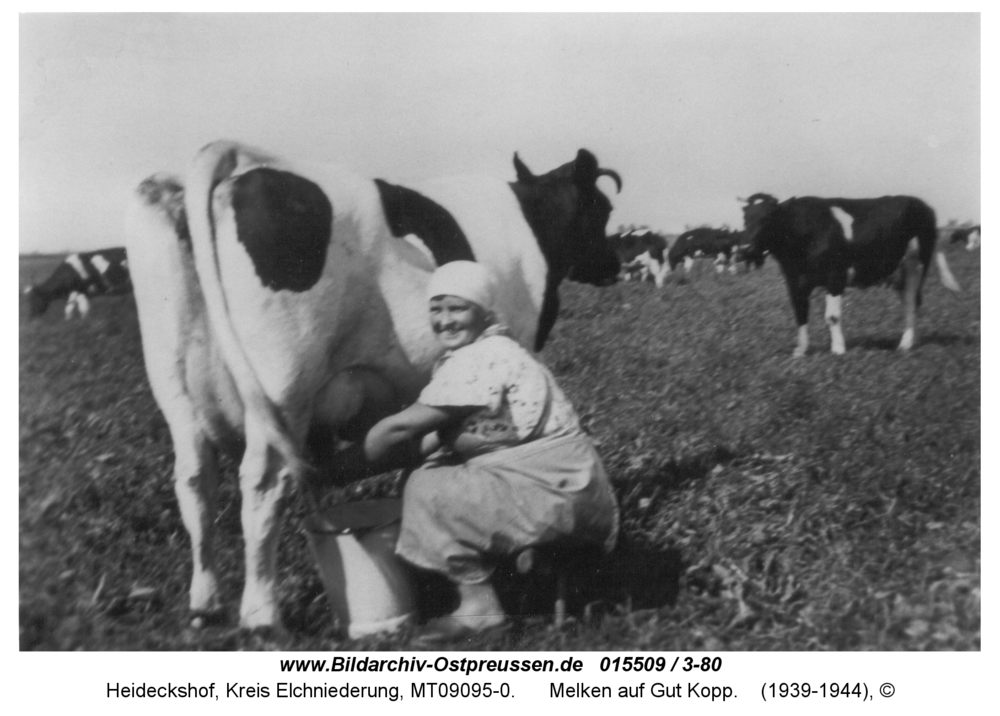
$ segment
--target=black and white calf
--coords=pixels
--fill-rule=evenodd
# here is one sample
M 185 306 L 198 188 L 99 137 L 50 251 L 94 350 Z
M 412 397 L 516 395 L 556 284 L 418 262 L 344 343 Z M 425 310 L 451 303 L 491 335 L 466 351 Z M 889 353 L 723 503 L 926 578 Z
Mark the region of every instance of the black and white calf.
M 34 317 L 43 315 L 54 300 L 66 299 L 65 310 L 66 320 L 78 315 L 85 318 L 89 312 L 89 298 L 102 295 L 126 293 L 132 289 L 125 248 L 111 248 L 95 251 L 70 254 L 43 283 L 26 287 L 25 292 L 29 307 L 29 316 Z
M 792 198 L 780 203 L 773 196 L 758 193 L 748 198 L 743 210 L 750 257 L 758 258 L 768 251 L 780 265 L 786 281 L 798 326 L 798 342 L 793 355 L 801 358 L 808 349 L 808 315 L 810 294 L 818 287 L 826 291 L 826 322 L 830 330 L 832 353 L 842 354 L 845 350 L 841 316 L 841 297 L 847 286 L 863 288 L 890 282 L 900 291 L 904 309 L 904 331 L 898 349 L 907 350 L 914 346 L 916 314 L 921 301 L 922 284 L 932 260 L 936 256 L 943 284 L 951 291 L 960 291 L 943 254 L 935 250 L 937 233 L 935 212 L 920 199 L 907 196 L 890 196 L 874 199 L 856 199 L 804 197 Z
M 667 242 L 664 237 L 647 229 L 638 229 L 616 234 L 608 236 L 608 243 L 614 251 L 621 265 L 621 277 L 629 281 L 635 275 L 642 281 L 652 278 L 657 288 L 662 288 L 669 270 L 665 260 Z
M 297 163 L 231 142 L 215 142 L 197 153 L 185 182 L 160 174 L 143 181 L 132 200 L 126 225 L 146 367 L 154 396 L 168 423 L 175 453 L 174 481 L 183 520 L 192 540 L 193 567 L 189 605 L 194 614 L 218 612 L 222 606 L 213 541 L 220 450 L 240 459 L 241 518 L 245 543 L 245 582 L 240 610 L 242 627 L 280 626 L 276 561 L 281 512 L 291 489 L 320 478 L 345 482 L 367 475 L 360 443 L 373 423 L 415 401 L 441 351 L 430 327 L 424 294 L 435 266 L 462 258 L 487 265 L 498 279 L 497 314 L 523 346 L 540 350 L 557 316 L 559 283 L 568 276 L 600 285 L 614 282 L 620 265 L 604 238 L 612 204 L 596 185 L 600 177 L 610 177 L 620 189 L 621 179 L 584 149 L 569 163 L 536 177 L 515 154 L 516 182 L 462 176 L 406 186 L 358 176 L 335 166 Z

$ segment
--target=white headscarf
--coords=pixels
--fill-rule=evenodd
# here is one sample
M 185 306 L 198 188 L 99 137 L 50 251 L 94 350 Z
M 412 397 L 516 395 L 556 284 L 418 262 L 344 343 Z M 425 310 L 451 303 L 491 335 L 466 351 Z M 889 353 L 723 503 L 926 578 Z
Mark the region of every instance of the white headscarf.
M 494 308 L 495 281 L 491 273 L 481 264 L 469 261 L 452 261 L 437 268 L 430 280 L 427 291 L 427 300 L 444 295 L 456 296 L 475 303 L 488 312 L 492 312 Z

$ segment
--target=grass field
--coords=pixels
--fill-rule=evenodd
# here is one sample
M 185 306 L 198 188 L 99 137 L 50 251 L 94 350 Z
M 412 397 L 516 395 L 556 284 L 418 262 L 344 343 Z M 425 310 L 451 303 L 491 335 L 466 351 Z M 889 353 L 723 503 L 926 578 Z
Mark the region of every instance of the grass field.
M 980 646 L 980 254 L 951 250 L 948 259 L 965 292 L 956 298 L 944 290 L 933 266 L 925 290 L 916 350 L 906 356 L 893 351 L 901 332 L 900 302 L 888 289 L 848 293 L 843 305 L 847 355 L 831 356 L 819 296 L 813 299 L 812 349 L 806 359 L 791 360 L 795 331 L 781 276 L 773 262 L 746 276 L 714 275 L 706 266 L 686 283 L 671 279 L 663 290 L 628 282 L 604 289 L 564 284 L 562 314 L 543 354 L 599 444 L 622 505 L 623 529 L 619 548 L 598 571 L 580 575 L 567 627 L 557 633 L 537 607 L 546 597 L 532 586 L 505 581 L 505 597 L 528 591 L 526 614 L 511 632 L 470 646 L 475 649 L 748 650 L 978 650 Z M 28 321 L 22 304 L 20 328 L 19 620 L 21 650 L 274 649 L 276 642 L 234 628 L 243 575 L 234 467 L 228 465 L 218 521 L 224 592 L 231 608 L 229 623 L 189 630 L 185 610 L 191 556 L 170 480 L 172 456 L 169 434 L 145 381 L 134 302 L 129 296 L 94 300 L 90 321 L 64 322 L 59 303 L 40 320 Z M 349 642 L 337 636 L 302 533 L 303 506 L 295 502 L 282 535 L 280 591 L 289 649 L 407 649 L 407 634 Z M 22 286 L 49 273 L 57 257 L 22 257 Z

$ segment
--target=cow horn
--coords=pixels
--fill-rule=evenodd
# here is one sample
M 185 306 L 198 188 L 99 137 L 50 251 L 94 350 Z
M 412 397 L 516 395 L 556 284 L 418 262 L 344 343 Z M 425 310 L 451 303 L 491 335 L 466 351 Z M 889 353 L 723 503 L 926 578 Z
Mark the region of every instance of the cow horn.
M 519 157 L 516 151 L 513 158 L 517 179 L 517 180 L 524 183 L 527 183 L 534 179 L 534 175 L 532 173 Z
M 622 186 L 622 181 L 620 177 L 614 170 L 600 168 L 597 172 L 597 177 L 603 176 L 607 176 L 611 178 L 615 181 L 617 188 L 617 193 L 620 193 Z

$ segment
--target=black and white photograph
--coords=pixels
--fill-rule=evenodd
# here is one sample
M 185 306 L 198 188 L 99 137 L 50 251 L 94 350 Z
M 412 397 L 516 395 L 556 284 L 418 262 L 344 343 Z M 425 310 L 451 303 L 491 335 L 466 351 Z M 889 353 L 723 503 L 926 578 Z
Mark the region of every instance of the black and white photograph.
M 19 17 L 18 618 L 20 652 L 525 652 L 694 655 L 724 658 L 731 652 L 979 652 L 981 648 L 981 259 L 992 239 L 981 239 L 981 15 L 977 12 L 603 12 L 21 13 Z M 577 694 L 568 680 L 552 698 Z

